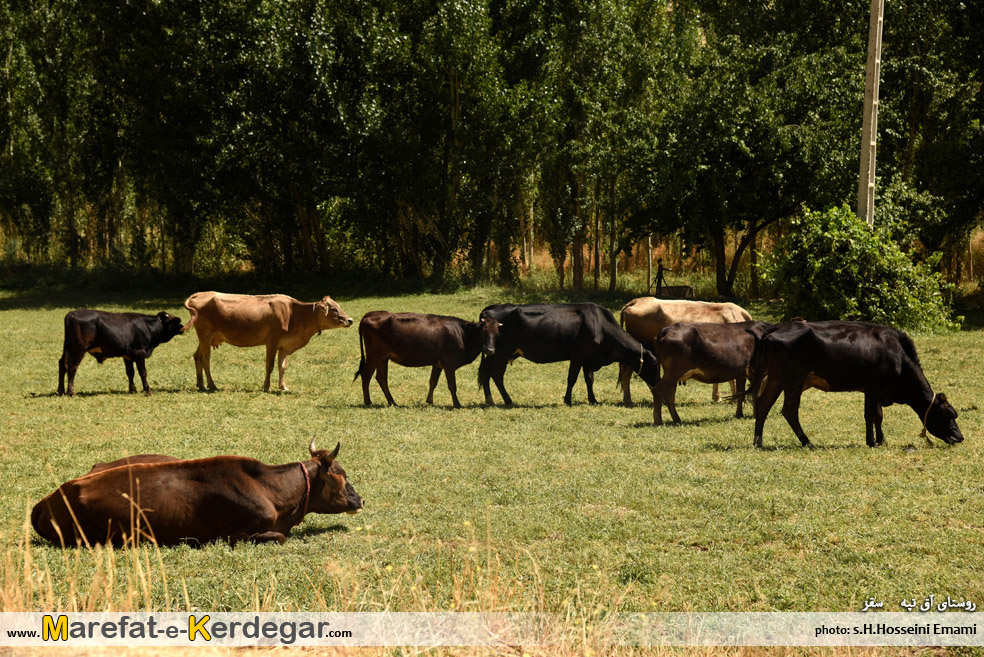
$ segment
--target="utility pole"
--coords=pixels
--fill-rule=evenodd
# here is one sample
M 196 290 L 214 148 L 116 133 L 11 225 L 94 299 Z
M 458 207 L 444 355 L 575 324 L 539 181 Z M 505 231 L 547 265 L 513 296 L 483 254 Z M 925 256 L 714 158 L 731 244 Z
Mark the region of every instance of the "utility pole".
M 875 171 L 877 132 L 877 120 L 884 6 L 884 0 L 871 0 L 867 63 L 866 69 L 865 88 L 858 196 L 857 214 L 872 227 L 874 222 Z

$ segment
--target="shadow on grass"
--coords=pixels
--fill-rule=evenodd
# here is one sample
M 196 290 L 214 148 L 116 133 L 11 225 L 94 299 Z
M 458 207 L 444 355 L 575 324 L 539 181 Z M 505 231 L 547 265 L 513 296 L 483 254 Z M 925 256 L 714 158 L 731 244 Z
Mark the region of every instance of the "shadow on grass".
M 340 523 L 336 523 L 326 527 L 322 527 L 311 524 L 307 524 L 302 528 L 296 528 L 292 530 L 288 540 L 291 538 L 304 538 L 321 535 L 341 533 L 348 533 L 351 531 L 347 525 Z
M 123 390 L 96 390 L 94 391 L 76 391 L 75 397 L 82 398 L 106 396 L 127 396 L 131 395 L 135 397 L 141 396 L 148 397 L 141 389 L 133 393 Z M 186 393 L 197 392 L 192 388 L 152 388 L 150 398 L 157 394 L 165 394 Z M 40 398 L 63 397 L 70 399 L 73 397 L 66 394 L 60 395 L 55 391 L 43 393 L 33 392 L 25 394 L 23 398 Z

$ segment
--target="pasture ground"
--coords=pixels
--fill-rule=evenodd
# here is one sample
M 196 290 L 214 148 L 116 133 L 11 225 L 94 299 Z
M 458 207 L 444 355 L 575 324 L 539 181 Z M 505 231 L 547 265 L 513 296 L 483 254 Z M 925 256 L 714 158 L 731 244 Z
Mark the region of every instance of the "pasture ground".
M 752 419 L 733 420 L 733 405 L 710 402 L 710 387 L 691 382 L 677 393 L 683 425 L 653 428 L 650 392 L 635 378 L 633 409 L 620 406 L 616 366 L 600 370 L 595 381 L 600 406 L 588 406 L 582 380 L 575 389 L 573 408 L 562 405 L 567 364 L 539 366 L 519 359 L 507 370 L 506 383 L 518 408 L 484 408 L 476 383 L 477 363 L 458 371 L 460 410 L 454 411 L 442 376 L 432 408 L 424 404 L 428 370 L 390 367 L 390 386 L 400 407 L 386 407 L 374 382 L 374 408 L 363 408 L 360 384 L 351 382 L 359 362 L 358 327 L 324 332 L 289 360 L 287 394 L 262 393 L 263 350 L 221 347 L 211 359 L 219 392 L 205 395 L 194 390 L 194 333 L 161 346 L 147 364 L 154 396 L 127 395 L 123 362 L 85 360 L 78 373 L 75 399 L 55 396 L 64 312 L 82 306 L 149 312 L 165 309 L 187 320 L 183 291 L 173 296 L 0 294 L 0 448 L 4 485 L 0 503 L 2 609 L 163 609 L 376 610 L 501 609 L 555 611 L 589 616 L 607 611 L 856 611 L 871 596 L 893 607 L 903 598 L 947 595 L 984 604 L 984 484 L 980 472 L 984 415 L 976 402 L 984 357 L 984 334 L 978 331 L 914 336 L 928 379 L 958 408 L 966 442 L 953 448 L 919 439 L 920 419 L 905 406 L 885 410 L 886 447 L 872 451 L 864 445 L 861 395 L 805 393 L 801 420 L 818 449 L 802 450 L 775 407 L 766 426 L 765 451 L 751 449 Z M 284 545 L 216 545 L 132 551 L 63 551 L 45 544 L 24 527 L 32 503 L 97 462 L 148 451 L 189 458 L 221 454 L 249 455 L 273 464 L 302 460 L 313 434 L 324 447 L 342 442 L 340 458 L 367 507 L 360 516 L 309 516 Z M 329 290 L 355 320 L 371 309 L 432 312 L 474 318 L 488 303 L 526 299 L 496 288 L 476 288 L 455 294 L 352 298 Z M 752 315 L 769 319 L 768 307 L 751 305 Z

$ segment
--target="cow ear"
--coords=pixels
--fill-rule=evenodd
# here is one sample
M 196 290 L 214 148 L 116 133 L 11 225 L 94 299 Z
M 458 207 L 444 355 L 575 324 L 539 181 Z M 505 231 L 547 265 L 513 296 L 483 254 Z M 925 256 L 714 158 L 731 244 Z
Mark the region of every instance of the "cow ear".
M 948 401 L 946 396 L 945 393 L 940 393 L 936 396 L 938 400 L 941 405 L 946 404 Z

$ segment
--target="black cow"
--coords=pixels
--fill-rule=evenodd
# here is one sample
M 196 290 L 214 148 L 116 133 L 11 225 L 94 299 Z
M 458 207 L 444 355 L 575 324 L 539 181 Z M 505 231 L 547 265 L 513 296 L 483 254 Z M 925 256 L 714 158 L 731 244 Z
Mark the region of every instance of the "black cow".
M 129 382 L 129 393 L 136 392 L 134 381 L 134 363 L 139 371 L 145 393 L 151 393 L 147 380 L 145 361 L 159 344 L 167 342 L 182 331 L 181 319 L 163 311 L 154 316 L 134 313 L 115 313 L 80 308 L 66 314 L 63 353 L 59 361 L 59 374 L 58 395 L 65 394 L 64 379 L 68 373 L 68 394 L 74 396 L 74 381 L 76 372 L 86 353 L 93 355 L 100 364 L 108 358 L 123 357 Z
M 913 341 L 904 333 L 892 327 L 868 323 L 839 321 L 809 322 L 793 321 L 779 325 L 762 339 L 754 367 L 754 380 L 749 390 L 757 390 L 765 377 L 765 383 L 755 402 L 754 446 L 761 447 L 765 420 L 780 393 L 784 394 L 783 415 L 804 447 L 811 444 L 799 422 L 798 413 L 802 391 L 812 387 L 827 391 L 859 391 L 865 394 L 866 443 L 872 448 L 885 442 L 882 430 L 883 407 L 896 403 L 910 405 L 930 434 L 950 444 L 962 442 L 963 437 L 956 423 L 957 412 L 942 393 L 935 394 L 924 376 Z
M 655 340 L 656 351 L 662 368 L 662 378 L 654 388 L 654 424 L 662 425 L 662 406 L 665 401 L 674 422 L 679 423 L 680 419 L 675 407 L 675 395 L 678 382 L 684 383 L 692 378 L 700 382 L 715 384 L 736 380 L 739 389 L 744 388 L 756 349 L 762 337 L 772 328 L 771 324 L 754 321 L 726 324 L 702 322 L 673 324 L 662 329 Z M 735 418 L 743 417 L 743 395 L 736 395 L 737 401 Z
M 494 381 L 506 405 L 512 405 L 512 401 L 505 389 L 503 379 L 506 368 L 511 361 L 520 356 L 537 363 L 570 361 L 565 404 L 571 405 L 571 392 L 579 374 L 583 368 L 589 403 L 597 404 L 593 391 L 594 372 L 615 361 L 630 366 L 652 388 L 659 380 L 658 364 L 654 354 L 620 327 L 611 312 L 593 303 L 559 304 L 490 305 L 481 312 L 481 319 L 494 319 L 500 326 L 493 352 L 484 354 L 479 369 L 479 382 L 484 390 L 486 404 L 493 405 L 489 382 L 490 378 Z
M 389 405 L 395 404 L 388 386 L 388 364 L 390 360 L 405 367 L 432 367 L 426 403 L 433 404 L 434 391 L 443 369 L 455 409 L 461 407 L 456 392 L 455 370 L 473 362 L 482 350 L 492 350 L 498 329 L 497 323 L 487 318 L 479 322 L 471 322 L 455 317 L 415 313 L 392 313 L 385 311 L 372 311 L 363 317 L 359 326 L 361 358 L 355 378 L 361 377 L 365 406 L 371 406 L 369 386 L 374 372 Z

